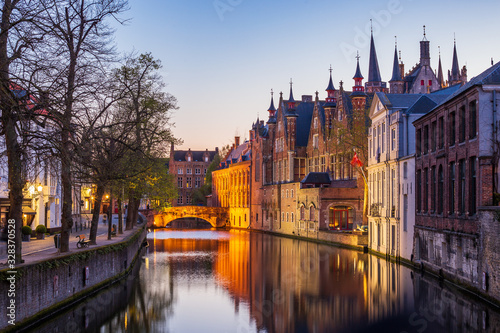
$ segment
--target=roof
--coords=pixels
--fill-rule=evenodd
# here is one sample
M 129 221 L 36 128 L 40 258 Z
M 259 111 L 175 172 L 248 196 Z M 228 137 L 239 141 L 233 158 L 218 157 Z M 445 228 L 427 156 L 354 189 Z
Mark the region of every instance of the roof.
M 306 184 L 330 184 L 332 180 L 331 179 L 329 173 L 325 172 L 311 172 L 307 174 L 303 180 L 301 180 L 301 183 Z
M 330 77 L 328 87 L 327 86 L 326 91 L 333 90 L 335 90 L 332 79 L 331 71 L 330 73 Z
M 496 84 L 500 84 L 500 62 L 497 62 L 496 64 L 487 69 L 477 76 L 473 78 L 460 88 L 455 90 L 455 92 L 448 96 L 445 100 L 440 103 L 440 105 L 445 103 L 452 99 L 458 95 L 474 86 L 481 85 Z
M 179 151 L 174 151 L 174 160 L 177 161 L 186 161 L 186 153 L 191 152 L 193 161 L 203 161 L 203 157 L 205 153 L 208 153 L 209 159 L 209 161 L 212 161 L 214 157 L 218 152 L 216 151 L 197 151 L 181 150 L 177 150 Z
M 395 109 L 408 108 L 414 104 L 423 94 L 388 94 L 377 92 L 376 94 L 379 99 L 384 106 Z
M 245 141 L 245 142 L 241 144 L 237 147 L 229 152 L 227 156 L 225 158 L 223 162 L 226 162 L 222 165 L 228 166 L 231 164 L 240 163 L 238 162 L 246 161 L 250 159 L 250 151 L 251 153 L 249 141 Z
M 362 79 L 364 78 L 361 73 L 359 65 L 359 55 L 357 58 L 357 66 L 355 74 L 353 78 L 354 79 L 358 78 Z

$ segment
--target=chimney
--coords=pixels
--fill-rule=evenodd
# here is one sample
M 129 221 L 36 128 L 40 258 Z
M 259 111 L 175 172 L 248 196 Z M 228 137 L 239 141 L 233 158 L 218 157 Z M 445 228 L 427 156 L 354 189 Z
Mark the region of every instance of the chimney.
M 240 137 L 239 136 L 235 136 L 235 147 L 238 147 L 240 143 Z

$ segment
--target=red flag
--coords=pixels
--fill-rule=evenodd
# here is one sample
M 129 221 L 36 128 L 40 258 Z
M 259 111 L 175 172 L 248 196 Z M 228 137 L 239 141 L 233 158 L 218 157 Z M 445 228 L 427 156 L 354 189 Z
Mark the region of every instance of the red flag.
M 353 159 L 352 159 L 350 163 L 351 163 L 352 166 L 356 166 L 360 167 L 364 165 L 363 164 L 359 158 L 358 159 L 357 153 L 354 153 Z

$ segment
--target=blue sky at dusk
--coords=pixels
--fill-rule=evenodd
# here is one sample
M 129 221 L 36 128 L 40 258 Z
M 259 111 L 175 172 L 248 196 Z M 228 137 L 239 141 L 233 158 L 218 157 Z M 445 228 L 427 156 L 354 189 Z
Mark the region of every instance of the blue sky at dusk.
M 185 141 L 179 149 L 210 150 L 232 142 L 236 133 L 246 139 L 249 129 L 258 116 L 267 121 L 271 87 L 275 92 L 275 104 L 281 90 L 288 99 L 290 77 L 294 81 L 293 89 L 296 100 L 303 94 L 313 95 L 317 89 L 322 100 L 326 95 L 325 91 L 329 77 L 328 69 L 332 64 L 334 84 L 338 90 L 340 80 L 344 81 L 344 89 L 351 91 L 355 69 L 355 52 L 359 49 L 361 70 L 364 77 L 368 78 L 369 32 L 372 18 L 377 55 L 383 82 L 391 78 L 395 36 L 407 71 L 419 61 L 419 42 L 423 37 L 423 24 L 431 47 L 431 67 L 437 69 L 439 45 L 445 78 L 452 61 L 453 39 L 455 33 L 460 67 L 467 63 L 469 79 L 489 67 L 492 56 L 495 63 L 500 61 L 500 43 L 498 23 L 499 1 L 429 1 L 395 0 L 385 1 L 267 0 L 129 0 L 130 9 L 122 17 L 131 19 L 125 26 L 116 26 L 116 41 L 119 52 L 150 52 L 163 63 L 162 75 L 167 86 L 165 90 L 177 98 L 179 109 L 174 114 L 174 134 Z

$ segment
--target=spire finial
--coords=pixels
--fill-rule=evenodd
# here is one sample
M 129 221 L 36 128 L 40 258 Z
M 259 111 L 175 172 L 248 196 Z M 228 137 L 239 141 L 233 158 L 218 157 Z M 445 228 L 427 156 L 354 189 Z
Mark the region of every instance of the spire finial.
M 317 91 L 315 92 L 316 98 L 316 99 L 320 98 L 317 96 L 319 96 L 319 92 Z
M 456 45 L 456 35 L 454 31 L 454 45 Z
M 360 58 L 359 54 L 359 50 L 358 49 L 356 58 L 359 63 L 359 58 Z
M 399 50 L 399 60 L 401 63 L 401 50 Z
M 397 36 L 393 36 L 395 37 L 395 46 L 397 49 Z
M 438 46 L 438 50 L 439 56 L 440 58 L 440 46 Z
M 272 98 L 274 93 L 272 87 L 271 89 L 271 94 Z
M 370 19 L 371 31 L 372 36 L 373 34 L 373 24 L 371 23 L 373 23 L 372 20 L 373 19 Z
M 330 68 L 329 69 L 331 75 L 332 72 L 332 67 L 330 63 Z
M 290 88 L 292 88 L 293 82 L 291 77 L 290 82 Z

